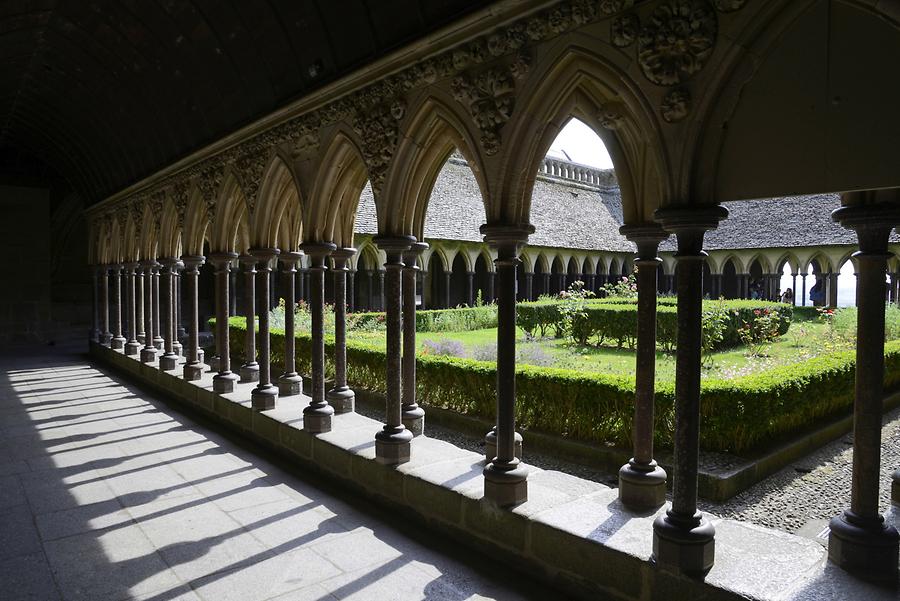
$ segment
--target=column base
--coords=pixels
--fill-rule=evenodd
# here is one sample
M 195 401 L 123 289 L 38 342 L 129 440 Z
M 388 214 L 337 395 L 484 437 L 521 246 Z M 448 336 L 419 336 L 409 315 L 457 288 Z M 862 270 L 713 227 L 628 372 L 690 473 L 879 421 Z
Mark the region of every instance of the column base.
M 626 506 L 639 509 L 654 509 L 664 505 L 666 498 L 666 486 L 667 474 L 662 468 L 658 466 L 655 460 L 646 465 L 635 464 L 633 459 L 619 470 L 619 500 Z
M 411 452 L 411 442 L 413 438 L 412 433 L 401 425 L 395 428 L 379 430 L 375 436 L 375 459 L 379 464 L 392 466 L 405 463 L 410 460 Z
M 230 371 L 217 373 L 213 378 L 213 392 L 221 394 L 226 394 L 234 391 L 236 383 L 239 379 L 238 375 Z
M 173 353 L 168 353 L 159 358 L 159 369 L 162 371 L 171 371 L 176 369 L 178 365 L 178 356 Z
M 130 356 L 136 356 L 140 354 L 141 345 L 137 342 L 127 342 L 124 347 L 124 351 L 125 355 Z
M 828 549 L 829 560 L 859 578 L 875 582 L 896 583 L 898 575 L 898 551 L 900 551 L 900 536 L 895 528 L 884 524 L 883 519 L 871 520 L 862 520 L 856 517 L 848 510 L 831 520 L 829 524 L 830 529 Z
M 691 521 L 697 525 L 679 524 L 674 521 L 670 511 L 666 514 L 659 516 L 653 523 L 653 549 L 652 560 L 660 566 L 674 568 L 691 577 L 702 577 L 713 567 L 715 555 L 715 528 L 698 512 Z
M 487 463 L 491 463 L 496 455 L 496 432 L 493 428 L 485 437 L 485 459 Z M 514 456 L 521 461 L 523 454 L 523 439 L 520 433 L 516 432 L 514 439 Z
M 484 482 L 484 498 L 501 507 L 508 507 L 518 505 L 527 501 L 527 470 L 517 459 L 508 465 L 498 465 L 492 462 L 488 463 L 483 470 Z
M 183 347 L 181 343 L 176 339 L 173 343 L 173 351 L 176 355 L 181 356 L 183 356 Z
M 110 348 L 114 350 L 123 350 L 125 346 L 126 340 L 124 337 L 118 336 L 112 338 L 110 342 Z
M 309 405 L 303 410 L 303 430 L 312 434 L 316 434 L 330 432 L 332 428 L 332 417 L 334 413 L 334 409 L 330 406 L 326 404 L 320 407 Z
M 242 365 L 239 369 L 240 379 L 240 383 L 259 382 L 259 364 L 254 362 Z
M 348 387 L 345 386 L 341 388 L 333 388 L 326 393 L 326 401 L 333 407 L 336 414 L 352 413 L 355 409 L 355 392 Z
M 295 373 L 292 374 L 282 374 L 278 379 L 277 383 L 280 396 L 293 396 L 301 394 L 302 382 L 302 377 Z
M 209 367 L 210 371 L 217 372 L 221 370 L 219 370 L 220 364 L 219 357 L 213 356 L 207 361 L 202 361 Z
M 420 436 L 424 434 L 425 412 L 423 408 L 417 405 L 410 408 L 402 407 L 401 420 L 404 426 L 412 433 L 414 437 Z
M 154 346 L 159 350 L 164 351 L 164 339 L 161 337 L 157 336 L 153 338 L 153 346 Z
M 891 497 L 893 505 L 900 505 L 900 468 L 893 473 L 892 478 Z
M 140 363 L 152 363 L 156 361 L 157 356 L 158 352 L 155 347 L 146 348 L 146 347 L 140 350 Z
M 274 409 L 275 407 L 279 392 L 277 387 L 271 384 L 256 387 L 251 393 L 251 400 L 253 409 L 261 411 Z
M 185 364 L 183 368 L 183 376 L 186 381 L 193 381 L 200 380 L 205 369 L 204 364 L 198 362 L 194 364 L 190 363 Z
M 205 363 L 205 352 L 202 348 L 198 348 L 197 353 L 197 359 L 199 363 Z
M 110 346 L 113 337 L 111 333 L 106 333 L 108 334 L 102 334 L 100 337 L 100 343 L 105 346 Z
M 136 335 L 137 340 L 140 344 L 142 346 L 146 344 L 145 339 L 145 335 L 142 333 Z

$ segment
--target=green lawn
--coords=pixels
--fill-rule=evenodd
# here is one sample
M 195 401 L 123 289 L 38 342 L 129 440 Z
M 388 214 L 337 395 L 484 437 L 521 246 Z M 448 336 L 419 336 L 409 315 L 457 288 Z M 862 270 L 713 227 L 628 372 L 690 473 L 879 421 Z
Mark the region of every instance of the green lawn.
M 736 348 L 714 353 L 705 360 L 703 377 L 728 379 L 778 366 L 799 362 L 823 353 L 846 347 L 846 344 L 834 341 L 827 335 L 827 324 L 811 321 L 793 323 L 788 333 L 766 348 L 761 357 L 748 356 L 745 348 Z M 517 347 L 521 363 L 531 363 L 585 371 L 634 375 L 634 351 L 627 348 L 618 349 L 613 346 L 579 346 L 566 339 L 546 338 L 528 341 L 523 330 L 517 330 Z M 450 354 L 483 360 L 495 355 L 496 341 L 496 328 L 461 332 L 429 332 L 416 335 L 419 352 L 433 352 L 437 350 L 451 350 Z M 675 363 L 674 355 L 660 351 L 657 354 L 657 381 L 674 381 Z M 350 338 L 383 345 L 384 336 L 383 332 L 349 332 Z M 459 344 L 455 345 L 447 342 L 456 340 Z

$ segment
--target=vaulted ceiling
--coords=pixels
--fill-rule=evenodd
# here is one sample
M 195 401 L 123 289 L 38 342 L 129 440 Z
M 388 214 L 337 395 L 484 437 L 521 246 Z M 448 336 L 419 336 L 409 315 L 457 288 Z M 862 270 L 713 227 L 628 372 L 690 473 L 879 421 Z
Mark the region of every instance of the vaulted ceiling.
M 36 159 L 62 175 L 92 203 L 237 128 L 322 85 L 487 3 L 480 0 L 6 0 L 0 6 L 0 171 L 33 165 Z

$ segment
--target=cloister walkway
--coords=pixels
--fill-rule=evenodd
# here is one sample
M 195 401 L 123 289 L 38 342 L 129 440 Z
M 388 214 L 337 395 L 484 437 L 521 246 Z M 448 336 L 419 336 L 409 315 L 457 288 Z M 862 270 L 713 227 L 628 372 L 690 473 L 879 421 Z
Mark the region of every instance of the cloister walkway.
M 492 564 L 485 557 L 417 533 L 401 524 L 402 516 L 391 516 L 357 503 L 319 481 L 298 478 L 251 449 L 240 446 L 138 390 L 114 380 L 77 353 L 45 353 L 13 358 L 0 356 L 0 578 L 3 600 L 70 600 L 252 600 L 411 599 L 458 601 L 473 599 L 560 599 L 559 594 Z

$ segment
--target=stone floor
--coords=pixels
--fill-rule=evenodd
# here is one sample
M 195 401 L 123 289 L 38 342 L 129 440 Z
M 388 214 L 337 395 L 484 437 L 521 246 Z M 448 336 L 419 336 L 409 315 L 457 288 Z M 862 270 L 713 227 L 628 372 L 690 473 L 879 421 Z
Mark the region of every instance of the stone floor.
M 404 525 L 401 516 L 389 516 L 365 506 L 318 480 L 295 477 L 275 460 L 212 431 L 135 388 L 119 384 L 78 355 L 45 353 L 22 357 L 0 357 L 0 578 L 3 600 L 217 600 L 314 600 L 347 599 L 376 600 L 561 599 L 559 594 L 492 564 L 489 559 Z

